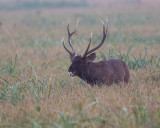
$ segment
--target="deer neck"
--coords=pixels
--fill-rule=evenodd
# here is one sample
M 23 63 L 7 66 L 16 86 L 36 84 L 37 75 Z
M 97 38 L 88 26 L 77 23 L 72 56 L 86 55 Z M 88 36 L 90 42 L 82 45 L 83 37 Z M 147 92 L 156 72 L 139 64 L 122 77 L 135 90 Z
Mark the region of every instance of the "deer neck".
M 83 66 L 83 69 L 79 71 L 80 72 L 76 75 L 87 82 L 91 80 L 89 79 L 91 79 L 93 74 L 92 75 L 90 70 L 94 70 L 94 67 L 91 68 L 91 64 L 94 62 L 89 62 L 87 65 Z

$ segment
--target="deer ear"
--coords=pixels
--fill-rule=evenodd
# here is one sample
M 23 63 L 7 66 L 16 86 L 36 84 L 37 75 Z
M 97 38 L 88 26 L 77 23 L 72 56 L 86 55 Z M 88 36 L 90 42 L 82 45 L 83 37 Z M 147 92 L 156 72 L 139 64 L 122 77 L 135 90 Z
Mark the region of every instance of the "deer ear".
M 96 57 L 96 53 L 94 53 L 90 54 L 90 55 L 86 57 L 86 61 L 89 62 L 94 61 Z

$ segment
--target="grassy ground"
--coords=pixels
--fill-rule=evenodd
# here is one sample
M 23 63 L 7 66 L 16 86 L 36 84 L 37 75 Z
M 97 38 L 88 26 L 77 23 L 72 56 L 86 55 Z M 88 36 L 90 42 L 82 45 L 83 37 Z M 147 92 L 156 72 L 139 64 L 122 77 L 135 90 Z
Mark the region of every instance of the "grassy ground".
M 159 8 L 154 8 L 150 9 L 138 6 L 133 7 L 104 8 L 74 9 L 64 9 L 21 11 L 0 11 L 1 22 L 0 31 L 0 127 L 24 127 L 47 128 L 54 127 L 58 128 L 65 127 L 69 128 L 74 127 L 84 127 L 131 128 L 160 128 L 160 25 Z M 71 79 L 67 71 L 70 64 L 69 56 L 62 46 L 61 38 L 65 36 L 66 41 L 67 36 L 66 25 L 70 22 L 72 30 L 75 25 L 77 18 L 80 18 L 79 28 L 79 32 L 73 39 L 75 45 L 79 54 L 82 54 L 88 43 L 88 39 L 91 31 L 93 32 L 93 42 L 92 47 L 98 44 L 102 33 L 102 26 L 99 19 L 103 17 L 104 21 L 107 16 L 109 20 L 109 35 L 106 42 L 97 52 L 97 60 L 112 58 L 121 58 L 128 64 L 131 70 L 131 79 L 129 85 L 114 85 L 110 87 L 104 86 L 100 88 L 96 87 L 91 87 L 79 78 Z

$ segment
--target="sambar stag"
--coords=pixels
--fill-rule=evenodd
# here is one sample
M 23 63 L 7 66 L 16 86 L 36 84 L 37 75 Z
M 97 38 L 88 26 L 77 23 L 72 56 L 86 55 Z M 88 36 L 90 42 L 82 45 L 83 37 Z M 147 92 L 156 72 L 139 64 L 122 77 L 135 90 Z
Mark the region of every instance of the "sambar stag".
M 77 20 L 77 25 L 74 31 L 72 32 L 70 32 L 69 25 L 69 23 L 67 28 L 68 34 L 68 41 L 70 48 L 71 46 L 72 51 L 69 50 L 65 45 L 64 39 L 63 42 L 63 46 L 65 50 L 69 53 L 71 62 L 72 63 L 69 68 L 67 72 L 71 72 L 71 77 L 77 76 L 82 79 L 89 84 L 93 86 L 93 85 L 97 85 L 100 86 L 106 84 L 106 85 L 110 85 L 114 83 L 118 83 L 123 82 L 128 84 L 130 78 L 130 74 L 128 66 L 125 63 L 125 62 L 119 59 L 111 59 L 102 61 L 94 62 L 92 61 L 94 61 L 96 57 L 96 53 L 92 53 L 95 51 L 102 46 L 102 45 L 105 41 L 106 38 L 108 34 L 108 21 L 106 26 L 105 26 L 103 21 L 102 20 L 103 27 L 103 36 L 101 42 L 94 48 L 90 50 L 89 50 L 92 39 L 92 32 L 90 38 L 89 43 L 83 55 L 77 55 L 77 53 L 71 42 L 71 36 L 77 32 L 78 22 Z

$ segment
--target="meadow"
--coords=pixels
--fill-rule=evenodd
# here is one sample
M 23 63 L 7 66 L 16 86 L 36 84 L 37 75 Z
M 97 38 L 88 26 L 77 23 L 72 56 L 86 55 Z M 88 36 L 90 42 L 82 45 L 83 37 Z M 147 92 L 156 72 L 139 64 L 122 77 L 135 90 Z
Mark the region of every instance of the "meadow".
M 160 128 L 160 19 L 159 15 L 160 9 L 157 7 L 150 8 L 143 6 L 119 6 L 115 8 L 110 7 L 106 8 L 66 8 L 44 9 L 28 10 L 0 11 L 0 100 L 0 128 L 19 128 L 24 127 L 31 128 L 49 128 L 53 127 L 58 128 L 105 128 Z M 90 32 L 93 32 L 93 41 L 91 47 L 97 46 L 102 36 L 102 29 L 101 18 L 105 21 L 109 18 L 109 34 L 104 44 L 100 49 L 96 51 L 97 56 L 96 61 L 112 58 L 119 58 L 125 61 L 130 68 L 131 78 L 129 85 L 124 84 L 98 87 L 96 86 L 92 87 L 77 77 L 72 79 L 67 71 L 70 64 L 69 55 L 63 48 L 61 40 L 64 36 L 67 43 L 67 25 L 69 22 L 72 30 L 75 26 L 78 18 L 80 19 L 79 23 L 78 32 L 73 38 L 73 43 L 79 54 L 83 54 L 89 41 Z

